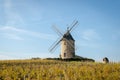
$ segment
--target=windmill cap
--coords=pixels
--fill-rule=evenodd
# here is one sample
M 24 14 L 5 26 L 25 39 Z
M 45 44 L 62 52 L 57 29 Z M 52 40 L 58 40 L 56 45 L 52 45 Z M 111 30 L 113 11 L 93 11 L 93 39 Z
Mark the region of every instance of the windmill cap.
M 64 34 L 63 37 L 64 38 L 68 39 L 66 40 L 71 40 L 75 41 L 71 34 L 68 32 Z

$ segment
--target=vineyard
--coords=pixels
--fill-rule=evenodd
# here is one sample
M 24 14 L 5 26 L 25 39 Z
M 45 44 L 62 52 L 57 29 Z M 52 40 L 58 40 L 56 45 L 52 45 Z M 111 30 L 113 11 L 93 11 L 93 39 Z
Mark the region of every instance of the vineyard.
M 77 62 L 73 61 L 69 62 L 62 61 L 44 60 L 7 60 L 5 61 L 0 61 L 0 80 L 120 80 L 120 63 L 111 63 L 107 64 L 91 62 Z

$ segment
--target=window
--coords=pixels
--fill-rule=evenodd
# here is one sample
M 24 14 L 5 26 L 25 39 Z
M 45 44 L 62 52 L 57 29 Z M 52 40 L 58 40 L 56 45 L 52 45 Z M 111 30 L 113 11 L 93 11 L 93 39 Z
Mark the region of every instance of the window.
M 64 45 L 66 45 L 66 42 L 64 42 Z
M 64 57 L 66 57 L 66 53 L 64 53 Z

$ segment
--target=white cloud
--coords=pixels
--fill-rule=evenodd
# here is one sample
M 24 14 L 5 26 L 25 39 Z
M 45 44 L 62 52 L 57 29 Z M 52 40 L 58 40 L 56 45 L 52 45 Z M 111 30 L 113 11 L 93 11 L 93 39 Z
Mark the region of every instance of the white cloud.
M 26 35 L 29 36 L 38 38 L 43 39 L 50 40 L 54 40 L 55 37 L 51 34 L 43 33 L 36 32 L 27 30 L 21 29 L 14 27 L 8 26 L 4 26 L 6 27 L 1 27 L 0 29 L 3 33 L 3 36 L 7 37 L 6 38 L 18 40 L 24 40 L 22 37 Z M 21 34 L 21 38 L 20 36 Z
M 6 20 L 6 25 L 14 25 L 18 23 L 22 23 L 20 24 L 24 23 L 23 19 L 19 13 L 18 15 L 17 11 L 16 13 L 14 9 L 13 11 L 13 7 L 12 0 L 5 0 L 4 3 L 4 9 Z
M 120 38 L 120 30 L 118 30 L 112 34 L 112 39 L 115 40 L 119 40 Z
M 15 58 L 8 56 L 4 55 L 0 55 L 0 60 L 6 60 L 15 59 Z
M 97 32 L 93 29 L 85 29 L 87 30 L 82 30 L 77 33 L 78 34 L 80 34 L 78 40 L 76 40 L 76 46 L 77 44 L 80 48 L 84 48 L 85 47 L 94 49 L 102 47 L 100 46 L 102 45 L 98 42 L 102 39 L 101 38 Z M 78 50 L 79 50 L 79 49 L 78 48 Z
M 13 34 L 5 33 L 4 36 L 5 38 L 17 40 L 25 40 L 23 38 L 15 34 Z
M 100 39 L 100 37 L 96 31 L 92 29 L 88 29 L 86 30 L 85 30 L 81 33 L 81 37 L 85 40 L 91 41 L 94 40 L 92 41 Z
M 17 25 L 15 24 L 22 24 L 23 23 L 24 25 L 24 21 L 21 15 L 15 11 L 14 6 L 12 2 L 12 0 L 4 0 L 4 10 L 6 18 L 6 23 L 4 27 L 3 25 L 0 29 L 2 32 L 0 33 L 2 33 L 4 37 L 11 39 L 18 40 L 24 40 L 23 36 L 25 35 L 38 38 L 45 39 L 49 39 L 54 40 L 54 36 L 50 34 L 40 33 L 31 31 L 18 28 L 14 27 L 15 26 Z
M 38 57 L 41 58 L 54 57 L 56 57 L 56 54 L 49 54 L 48 52 L 44 52 L 32 53 L 22 53 L 22 54 L 23 55 L 19 55 L 17 54 L 21 54 L 21 53 L 17 52 L 19 53 L 11 52 L 0 52 L 0 60 L 6 60 L 19 59 L 29 59 Z
M 0 30 L 7 31 L 11 31 L 22 32 L 26 32 L 26 30 L 20 29 L 10 26 L 3 26 L 5 27 L 1 27 Z
M 77 45 L 79 45 L 79 47 L 84 48 L 82 47 L 92 48 L 96 49 L 97 47 L 97 49 L 101 47 L 101 44 L 100 44 L 96 42 L 90 42 L 82 40 L 78 41 L 77 40 Z
M 4 0 L 4 4 L 5 10 L 8 10 L 12 7 L 11 0 Z
M 10 52 L 1 52 L 0 50 L 0 60 L 8 60 L 21 59 L 25 59 L 25 57 L 22 55 L 18 55 L 18 53 Z M 27 56 L 29 55 L 27 55 L 26 58 L 28 58 Z M 19 54 L 20 54 L 20 53 L 19 52 Z

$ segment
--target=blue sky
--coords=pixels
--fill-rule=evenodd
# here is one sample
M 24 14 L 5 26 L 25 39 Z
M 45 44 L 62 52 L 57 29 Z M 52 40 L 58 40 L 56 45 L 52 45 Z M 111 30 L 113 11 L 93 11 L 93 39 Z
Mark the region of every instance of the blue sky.
M 59 36 L 56 34 L 52 28 L 52 25 L 56 25 L 58 28 L 64 32 L 69 25 L 74 21 L 72 20 L 78 20 L 79 24 L 72 32 L 73 37 L 76 41 L 76 54 L 80 56 L 96 59 L 94 60 L 98 61 L 102 61 L 103 57 L 107 57 L 112 61 L 120 62 L 120 1 L 118 0 L 0 0 L 0 58 L 1 60 L 6 59 L 26 59 L 34 57 L 39 57 L 43 58 L 50 57 L 58 57 L 60 52 L 60 44 L 57 49 L 54 53 L 50 54 L 48 50 L 50 46 L 54 43 Z

